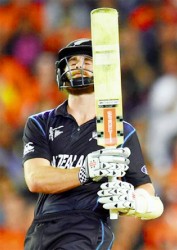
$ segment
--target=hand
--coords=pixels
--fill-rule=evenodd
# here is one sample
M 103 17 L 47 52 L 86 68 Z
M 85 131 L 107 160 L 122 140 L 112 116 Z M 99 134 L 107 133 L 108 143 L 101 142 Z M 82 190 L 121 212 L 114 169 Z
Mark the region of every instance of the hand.
M 158 196 L 156 196 L 152 195 L 143 188 L 137 188 L 135 191 L 133 186 L 129 183 L 118 180 L 115 182 L 108 182 L 101 185 L 101 190 L 97 192 L 99 197 L 98 201 L 104 205 L 102 206 L 106 209 L 110 209 L 117 210 L 117 212 L 123 214 L 121 215 L 134 216 L 143 220 L 148 220 L 158 218 L 163 213 L 164 209 L 163 203 L 162 202 Z
M 79 172 L 79 179 L 81 183 L 82 184 L 83 184 L 88 181 L 89 178 L 91 178 L 95 181 L 99 180 L 103 177 L 110 177 L 108 176 L 114 177 L 123 177 L 128 169 L 129 160 L 128 158 L 130 154 L 130 152 L 129 148 L 116 148 L 112 149 L 111 148 L 107 149 L 103 149 L 96 151 L 93 152 L 89 154 L 88 155 L 84 163 Z
M 101 185 L 101 190 L 97 192 L 99 197 L 98 201 L 103 204 L 103 208 L 108 209 L 117 209 L 118 213 L 119 212 L 127 213 L 130 209 L 135 209 L 135 193 L 133 185 L 127 182 L 123 182 L 123 181 L 118 180 L 115 182 L 107 182 Z

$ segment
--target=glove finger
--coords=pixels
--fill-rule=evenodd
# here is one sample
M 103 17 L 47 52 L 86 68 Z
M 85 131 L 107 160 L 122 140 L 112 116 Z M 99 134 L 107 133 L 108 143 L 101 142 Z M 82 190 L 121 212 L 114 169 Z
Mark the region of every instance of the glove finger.
M 111 163 L 101 163 L 100 165 L 100 169 L 109 169 L 114 170 L 127 171 L 129 168 L 129 166 L 125 164 L 121 164 Z
M 120 194 L 121 196 L 121 194 L 118 189 L 108 189 L 106 190 L 101 190 L 97 192 L 98 196 L 100 197 L 104 197 L 103 199 L 103 203 L 104 203 L 104 199 L 105 197 L 108 198 L 109 200 L 109 198 L 114 196 L 114 195 L 118 197 Z
M 134 208 L 134 204 L 128 201 L 119 201 L 121 202 L 117 202 L 107 203 L 103 205 L 103 208 L 108 209 L 130 209 Z
M 113 148 L 102 149 L 100 150 L 100 154 L 103 155 L 110 156 L 108 155 L 113 155 L 117 156 L 116 155 L 124 157 L 129 157 L 131 152 L 130 153 L 130 149 L 126 147 L 127 148 L 117 148 L 111 149 Z
M 100 176 L 105 177 L 110 177 L 108 176 L 115 177 L 113 176 L 118 177 L 123 177 L 126 173 L 125 171 L 115 170 L 110 170 L 106 169 L 108 170 L 100 169 L 102 170 L 94 170 L 91 177 L 95 177 L 98 176 L 96 177 Z
M 108 189 L 104 190 L 99 190 L 97 193 L 99 197 L 108 197 L 108 198 L 112 197 L 111 199 L 115 200 L 113 199 L 117 200 L 116 196 L 117 197 L 121 199 L 120 200 L 124 198 L 125 196 L 125 199 L 129 200 L 133 200 L 135 199 L 134 190 L 120 189 Z
M 122 181 L 118 180 L 115 182 L 106 182 L 102 184 L 101 184 L 100 188 L 103 190 L 105 190 L 109 188 L 124 188 L 128 190 L 134 190 L 134 189 L 133 185 L 127 182 Z
M 134 202 L 134 199 L 127 199 L 129 198 L 125 195 L 118 195 L 120 196 L 115 196 L 103 197 L 99 198 L 98 201 L 103 204 L 106 203 L 104 204 L 116 202 L 118 203 L 121 202 L 127 202 L 131 203 Z
M 131 161 L 127 158 L 114 155 L 116 156 L 109 155 L 107 156 L 102 156 L 102 154 L 99 158 L 99 161 L 105 163 L 114 163 L 127 164 L 127 166 L 130 162 Z

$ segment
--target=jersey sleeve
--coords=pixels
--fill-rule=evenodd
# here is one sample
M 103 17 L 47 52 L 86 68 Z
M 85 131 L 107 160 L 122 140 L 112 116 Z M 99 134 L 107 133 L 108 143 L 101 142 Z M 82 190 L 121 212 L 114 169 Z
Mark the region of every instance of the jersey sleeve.
M 134 129 L 127 138 L 124 143 L 124 147 L 128 147 L 131 151 L 131 154 L 129 158 L 130 160 L 129 168 L 124 178 L 124 180 L 130 183 L 135 187 L 148 183 L 151 183 L 151 180 L 148 174 L 148 172 L 145 163 L 141 148 L 137 134 L 135 129 Z
M 26 160 L 34 158 L 44 158 L 50 161 L 50 151 L 48 143 L 47 133 L 46 132 L 45 123 L 43 119 L 38 117 L 29 117 L 27 121 L 24 129 L 23 138 L 23 165 Z

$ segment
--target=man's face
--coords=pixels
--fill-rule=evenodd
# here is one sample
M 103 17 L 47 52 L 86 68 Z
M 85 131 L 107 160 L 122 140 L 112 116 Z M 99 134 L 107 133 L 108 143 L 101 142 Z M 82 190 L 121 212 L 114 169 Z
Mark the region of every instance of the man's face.
M 93 65 L 92 58 L 88 56 L 84 55 L 76 55 L 78 56 L 73 56 L 68 60 L 68 64 L 65 69 L 65 73 L 66 72 L 68 71 L 67 75 L 68 79 L 82 77 L 92 77 L 93 75 Z
M 89 78 L 93 77 L 93 62 L 91 57 L 86 55 L 75 55 L 77 56 L 73 56 L 68 60 L 68 64 L 65 69 L 65 70 L 67 77 L 69 80 L 79 78 L 85 77 L 89 77 Z M 70 93 L 74 95 L 79 95 L 87 93 L 90 93 L 94 91 L 94 89 L 93 85 L 90 85 L 86 86 L 81 86 L 76 88 L 68 87 L 67 88 L 68 93 Z

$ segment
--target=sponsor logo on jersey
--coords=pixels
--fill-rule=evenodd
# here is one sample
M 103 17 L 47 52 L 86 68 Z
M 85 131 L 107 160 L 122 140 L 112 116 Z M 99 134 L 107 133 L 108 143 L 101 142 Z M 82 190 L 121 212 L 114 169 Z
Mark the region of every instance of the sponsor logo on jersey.
M 85 159 L 84 155 L 79 156 L 77 155 L 60 154 L 59 155 L 53 156 L 52 160 L 51 165 L 58 168 L 69 169 L 76 167 L 80 167 L 83 166 L 84 162 L 84 157 Z
M 52 141 L 61 134 L 64 132 L 60 129 L 64 127 L 65 126 L 60 126 L 56 128 L 54 128 L 50 127 L 49 130 L 49 140 L 53 140 Z
M 34 147 L 33 142 L 29 142 L 24 146 L 24 150 L 23 154 L 25 155 L 31 152 L 34 152 Z
M 148 172 L 146 166 L 144 165 L 141 169 L 141 170 L 143 173 L 148 175 Z
M 88 140 L 91 141 L 93 139 L 97 139 L 97 132 L 95 131 L 93 132 L 92 133 L 92 137 Z

